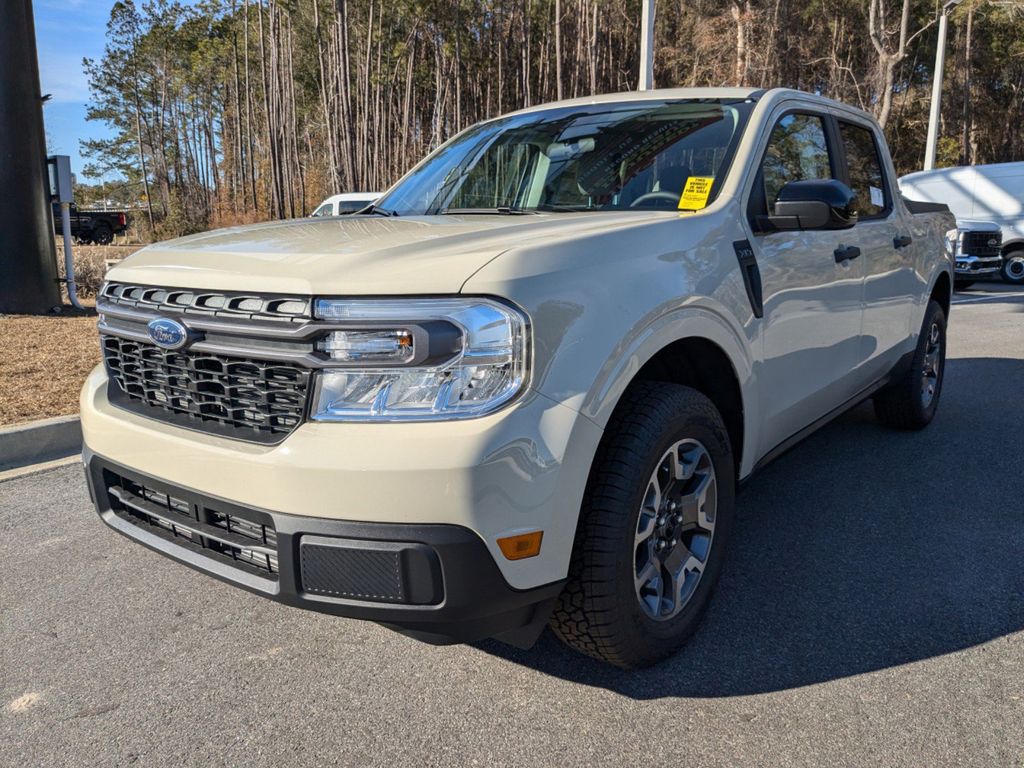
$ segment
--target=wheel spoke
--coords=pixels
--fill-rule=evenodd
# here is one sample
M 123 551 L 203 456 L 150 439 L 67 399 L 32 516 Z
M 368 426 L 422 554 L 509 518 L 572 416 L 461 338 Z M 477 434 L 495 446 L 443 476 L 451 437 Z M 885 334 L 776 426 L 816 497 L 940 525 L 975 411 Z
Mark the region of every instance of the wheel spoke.
M 639 544 L 650 539 L 655 530 L 657 514 L 644 508 L 641 512 L 635 537 L 635 544 Z
M 699 558 L 684 544 L 680 540 L 663 562 L 665 569 L 670 575 L 675 582 L 681 574 L 692 571 L 703 572 L 703 564 Z
M 635 578 L 636 587 L 638 591 L 656 580 L 660 581 L 660 565 L 656 558 L 651 557 Z
M 661 509 L 662 501 L 662 492 L 660 482 L 656 473 L 650 481 L 644 501 L 644 509 L 648 510 L 654 513 Z
M 668 456 L 668 461 L 671 477 L 676 480 L 681 480 L 685 479 L 686 466 L 679 456 L 678 450 L 671 450 Z

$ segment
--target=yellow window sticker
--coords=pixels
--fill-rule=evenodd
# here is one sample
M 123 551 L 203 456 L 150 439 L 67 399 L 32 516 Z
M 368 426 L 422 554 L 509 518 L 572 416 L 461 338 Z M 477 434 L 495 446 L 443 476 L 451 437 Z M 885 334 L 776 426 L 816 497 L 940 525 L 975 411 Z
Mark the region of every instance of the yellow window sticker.
M 688 178 L 678 204 L 678 209 L 694 211 L 699 210 L 705 207 L 714 181 L 714 177 L 694 177 L 692 176 Z

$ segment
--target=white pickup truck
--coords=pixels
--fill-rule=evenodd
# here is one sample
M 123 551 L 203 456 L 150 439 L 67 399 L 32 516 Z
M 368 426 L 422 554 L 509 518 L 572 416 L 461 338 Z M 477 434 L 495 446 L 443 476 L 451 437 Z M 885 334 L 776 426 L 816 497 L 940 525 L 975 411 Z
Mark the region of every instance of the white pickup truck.
M 880 421 L 901 429 L 923 429 L 935 414 L 942 386 L 954 262 L 942 237 L 956 222 L 940 205 L 910 209 L 900 196 L 882 132 L 869 114 L 795 90 L 682 89 L 606 95 L 539 106 L 472 126 L 429 155 L 363 214 L 225 229 L 149 246 L 112 269 L 97 304 L 104 362 L 87 379 L 80 400 L 90 491 L 103 521 L 121 533 L 184 564 L 289 605 L 378 622 L 433 643 L 496 637 L 528 648 L 547 624 L 573 648 L 620 666 L 646 666 L 674 652 L 696 628 L 724 562 L 738 483 L 835 415 L 871 397 Z

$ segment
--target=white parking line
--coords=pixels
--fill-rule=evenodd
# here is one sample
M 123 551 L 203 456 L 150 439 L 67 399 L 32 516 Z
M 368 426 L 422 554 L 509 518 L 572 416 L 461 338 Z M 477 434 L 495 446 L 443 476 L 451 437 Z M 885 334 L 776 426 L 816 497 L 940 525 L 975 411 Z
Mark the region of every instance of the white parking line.
M 1024 296 L 1024 294 L 1008 293 L 999 293 L 960 299 L 953 298 L 952 303 L 955 304 L 967 304 L 981 302 L 990 300 L 1010 298 L 1017 296 Z

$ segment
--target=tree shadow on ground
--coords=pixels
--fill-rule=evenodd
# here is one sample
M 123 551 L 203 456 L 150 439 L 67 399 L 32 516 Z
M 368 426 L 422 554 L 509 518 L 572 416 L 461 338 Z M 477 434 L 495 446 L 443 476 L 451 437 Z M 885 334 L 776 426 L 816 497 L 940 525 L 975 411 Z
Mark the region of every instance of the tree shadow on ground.
M 642 699 L 672 696 L 723 697 L 788 689 L 896 666 L 968 648 L 1024 629 L 1024 426 L 1024 360 L 996 358 L 949 359 L 943 399 L 935 422 L 923 432 L 896 432 L 878 425 L 869 403 L 850 412 L 769 466 L 745 486 L 738 497 L 738 517 L 726 567 L 702 627 L 682 652 L 650 670 L 622 671 L 579 655 L 562 646 L 547 630 L 533 650 L 523 651 L 492 641 L 477 644 L 481 650 L 551 675 Z

